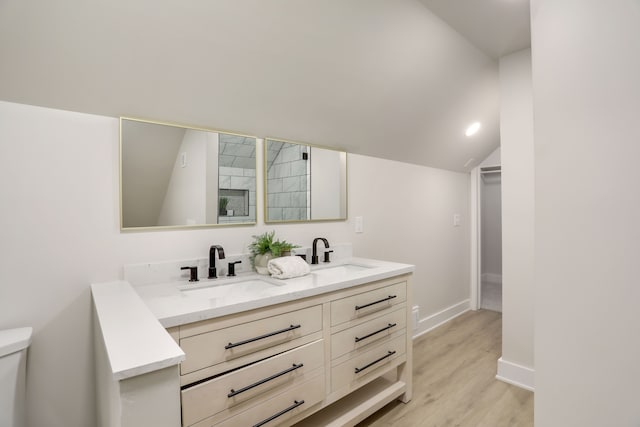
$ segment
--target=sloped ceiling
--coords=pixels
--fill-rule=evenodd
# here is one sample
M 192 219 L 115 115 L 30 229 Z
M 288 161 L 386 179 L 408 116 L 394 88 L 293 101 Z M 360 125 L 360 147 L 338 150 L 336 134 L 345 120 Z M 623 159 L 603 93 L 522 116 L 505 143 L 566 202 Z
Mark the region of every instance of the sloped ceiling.
M 298 0 L 229 0 L 180 2 L 164 0 L 89 2 L 82 0 L 40 1 L 0 0 L 0 96 L 2 100 L 111 116 L 138 117 L 343 148 L 351 152 L 458 171 L 468 170 L 496 148 L 499 142 L 498 64 L 416 0 L 319 0 L 302 2 Z M 474 138 L 465 138 L 464 128 L 475 120 L 484 125 Z M 477 159 L 465 168 L 468 159 Z
M 490 56 L 496 59 L 519 50 L 524 49 L 531 46 L 530 21 L 530 0 L 421 0 L 429 9 L 463 35 L 473 44 Z

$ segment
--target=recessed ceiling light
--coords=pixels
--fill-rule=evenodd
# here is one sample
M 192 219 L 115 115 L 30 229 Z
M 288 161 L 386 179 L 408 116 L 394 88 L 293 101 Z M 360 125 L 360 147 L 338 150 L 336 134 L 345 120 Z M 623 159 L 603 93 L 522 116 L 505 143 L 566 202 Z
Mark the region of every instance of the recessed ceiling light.
M 477 133 L 481 126 L 482 125 L 478 122 L 474 122 L 468 127 L 465 133 L 466 136 L 469 137 Z

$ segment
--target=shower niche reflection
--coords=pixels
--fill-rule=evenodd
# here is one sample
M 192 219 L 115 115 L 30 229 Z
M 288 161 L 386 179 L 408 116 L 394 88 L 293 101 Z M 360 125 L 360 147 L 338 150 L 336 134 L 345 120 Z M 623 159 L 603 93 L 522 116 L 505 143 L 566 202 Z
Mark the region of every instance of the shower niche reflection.
M 219 215 L 229 217 L 243 217 L 249 215 L 250 197 L 249 190 L 235 189 L 225 189 L 221 188 L 219 191 Z

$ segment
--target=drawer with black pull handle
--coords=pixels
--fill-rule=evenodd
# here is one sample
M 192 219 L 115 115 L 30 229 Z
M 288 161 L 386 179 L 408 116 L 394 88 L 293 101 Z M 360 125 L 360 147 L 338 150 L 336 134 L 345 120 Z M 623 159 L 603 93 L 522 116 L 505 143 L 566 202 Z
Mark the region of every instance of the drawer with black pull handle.
M 337 300 L 331 302 L 331 327 L 346 322 L 364 318 L 373 313 L 384 311 L 391 311 L 392 307 L 406 301 L 406 283 L 404 281 Z
M 405 348 L 407 339 L 405 334 L 401 334 L 395 338 L 377 345 L 366 351 L 332 368 L 331 373 L 331 391 L 335 392 L 344 388 L 351 387 L 357 387 L 361 384 L 365 383 L 379 374 L 381 370 L 389 367 L 389 364 L 395 364 L 400 363 L 398 359 L 404 360 Z
M 182 396 L 182 407 L 183 425 L 188 426 L 222 411 L 226 411 L 231 415 L 244 410 L 296 384 L 308 380 L 310 374 L 315 375 L 320 371 L 324 372 L 324 341 L 320 340 L 278 355 L 222 376 L 205 381 L 183 387 L 181 392 Z
M 368 321 L 336 333 L 332 334 L 331 339 L 331 359 L 333 360 L 347 353 L 361 351 L 367 348 L 371 345 L 389 339 L 395 333 L 405 328 L 406 322 L 406 308 L 404 305 L 392 312 L 383 314 Z
M 319 304 L 311 307 L 277 315 L 209 332 L 180 339 L 180 346 L 186 354 L 186 359 L 181 365 L 181 374 L 183 375 L 227 361 L 233 360 L 280 344 L 285 343 L 321 330 L 322 326 L 322 308 Z M 250 357 L 245 363 L 251 363 Z M 262 353 L 260 359 L 265 358 Z
M 191 427 L 263 427 L 274 427 L 282 424 L 301 413 L 313 407 L 323 400 L 325 395 L 325 377 L 323 372 L 303 382 L 295 385 L 278 394 L 274 393 L 270 398 L 248 409 L 222 420 L 216 416 L 204 420 Z

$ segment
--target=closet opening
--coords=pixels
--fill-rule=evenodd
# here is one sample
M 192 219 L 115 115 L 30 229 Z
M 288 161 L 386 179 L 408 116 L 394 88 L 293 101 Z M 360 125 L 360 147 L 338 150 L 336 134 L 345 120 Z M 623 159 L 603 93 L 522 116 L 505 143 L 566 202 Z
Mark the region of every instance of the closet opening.
M 501 192 L 501 166 L 492 166 L 480 168 L 479 192 L 480 228 L 479 238 L 480 254 L 479 264 L 480 270 L 478 296 L 479 308 L 495 311 L 502 312 L 502 241 Z

